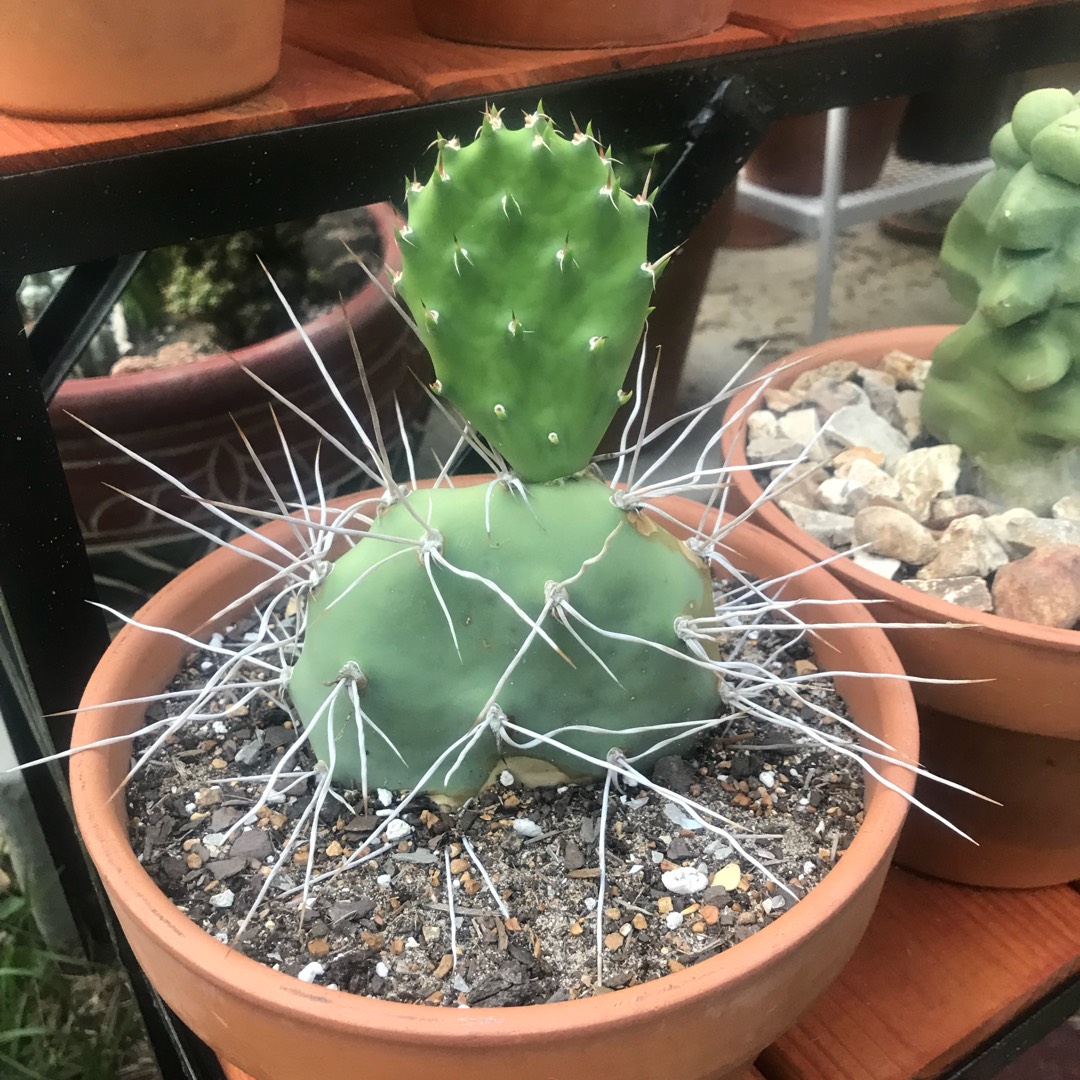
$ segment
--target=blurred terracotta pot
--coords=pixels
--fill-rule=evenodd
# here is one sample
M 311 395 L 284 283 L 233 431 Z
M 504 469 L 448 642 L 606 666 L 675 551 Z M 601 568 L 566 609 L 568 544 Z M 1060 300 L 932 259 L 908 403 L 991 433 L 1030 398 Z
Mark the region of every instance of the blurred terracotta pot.
M 284 0 L 146 0 L 136 5 L 127 0 L 5 0 L 3 33 L 0 37 L 0 111 L 50 119 L 104 120 L 145 117 L 189 111 L 237 99 L 264 87 L 276 74 L 280 62 Z
M 292 491 L 291 471 L 269 406 L 274 399 L 245 372 L 246 368 L 287 397 L 348 447 L 357 446 L 355 429 L 331 395 L 298 331 L 289 331 L 229 354 L 209 355 L 187 364 L 124 375 L 65 380 L 51 405 L 50 416 L 83 535 L 91 552 L 127 545 L 164 542 L 190 536 L 189 531 L 122 496 L 113 487 L 134 494 L 183 519 L 210 526 L 215 516 L 122 452 L 115 450 L 77 421 L 85 421 L 185 482 L 192 490 L 241 504 L 267 492 L 235 425 L 241 426 L 275 484 L 284 492 Z M 396 441 L 395 393 L 400 393 L 406 413 L 425 396 L 408 369 L 425 370 L 426 355 L 378 286 L 369 283 L 345 303 L 348 323 L 339 308 L 315 319 L 305 329 L 335 382 L 367 428 L 370 423 L 348 331 L 350 324 L 364 356 L 370 384 L 391 443 Z M 311 465 L 323 436 L 282 405 L 274 404 L 303 482 L 312 487 Z M 389 203 L 369 207 L 386 265 L 396 270 L 400 264 L 394 229 L 401 220 Z M 355 466 L 330 446 L 322 446 L 321 478 L 328 489 L 356 475 Z
M 259 1080 L 377 1076 L 384 1080 L 408 1080 L 431 1075 L 452 1080 L 499 1074 L 525 1080 L 585 1080 L 606 1073 L 627 1080 L 720 1080 L 737 1074 L 821 993 L 850 956 L 871 917 L 907 807 L 903 796 L 869 780 L 865 819 L 849 849 L 820 885 L 781 918 L 731 949 L 659 980 L 586 999 L 535 1006 L 463 1010 L 401 1004 L 361 997 L 301 982 L 225 946 L 186 918 L 153 883 L 130 848 L 123 799 L 111 797 L 130 764 L 130 744 L 118 743 L 73 756 L 71 782 L 79 827 L 134 951 L 154 985 L 185 1022 L 221 1056 Z M 143 622 L 194 633 L 231 598 L 265 582 L 268 568 L 225 547 L 197 563 L 156 596 L 139 614 Z M 85 694 L 84 706 L 159 692 L 177 671 L 187 647 L 173 637 L 126 627 L 102 659 Z M 914 706 L 908 687 L 899 679 L 837 679 L 856 720 L 911 761 L 918 753 Z M 895 655 L 881 631 L 837 628 L 821 632 L 822 666 L 888 673 L 901 671 Z M 728 540 L 735 562 L 765 579 L 806 565 L 805 559 L 785 543 L 750 526 L 741 526 Z M 75 746 L 132 731 L 142 723 L 142 707 L 130 705 L 81 712 L 75 727 Z M 844 586 L 820 569 L 797 578 L 806 594 L 825 600 L 851 600 Z M 866 611 L 852 602 L 811 610 L 819 620 L 866 621 Z M 697 526 L 702 506 L 679 498 L 663 502 L 663 511 Z M 903 790 L 911 790 L 911 773 L 888 765 L 883 774 Z M 297 543 L 286 523 L 277 522 L 265 529 L 281 545 Z
M 679 390 L 690 348 L 698 311 L 705 293 L 714 256 L 729 234 L 735 208 L 735 188 L 732 183 L 718 198 L 674 255 L 660 278 L 652 299 L 653 313 L 649 316 L 646 335 L 642 339 L 648 351 L 649 364 L 645 370 L 651 374 L 651 365 L 658 355 L 659 365 L 647 428 L 652 430 L 673 417 L 677 410 Z M 618 449 L 626 421 L 624 410 L 618 410 L 600 446 L 600 452 L 612 452 Z M 639 415 L 632 430 L 637 438 L 642 419 Z
M 912 684 L 920 709 L 924 764 L 932 771 L 1002 802 L 998 807 L 920 779 L 916 795 L 974 837 L 979 847 L 966 842 L 921 814 L 910 815 L 898 852 L 898 861 L 912 869 L 963 883 L 996 887 L 1033 887 L 1080 880 L 1080 632 L 1042 627 L 966 609 L 920 593 L 841 559 L 830 563 L 829 570 L 861 599 L 875 601 L 870 610 L 881 622 L 964 623 L 964 628 L 887 630 L 908 674 L 927 678 L 977 681 L 962 685 Z M 939 341 L 955 327 L 929 326 L 870 332 L 832 340 L 779 360 L 772 371 L 805 357 L 804 362 L 775 375 L 772 386 L 787 387 L 802 372 L 842 358 L 873 367 L 893 348 L 928 359 Z M 818 561 L 834 555 L 832 550 L 799 528 L 773 503 L 758 508 L 754 520 Z M 762 494 L 751 471 L 734 472 L 728 510 L 742 511 Z M 722 443 L 732 465 L 745 466 L 745 427 L 730 428 Z M 730 419 L 753 392 L 748 388 L 732 400 L 727 414 Z
M 663 4 L 650 0 L 600 0 L 591 4 L 572 0 L 412 0 L 420 28 L 434 36 L 478 44 L 532 48 L 581 49 L 652 44 L 682 40 L 712 33 L 725 25 L 733 0 L 667 0 Z
M 800 195 L 820 195 L 822 190 L 827 113 L 820 112 L 782 118 L 774 122 L 751 155 L 743 171 L 749 180 L 775 190 Z M 851 108 L 848 117 L 848 132 L 842 190 L 848 192 L 869 188 L 878 180 L 889 152 L 895 141 L 908 100 L 905 96 L 879 100 Z

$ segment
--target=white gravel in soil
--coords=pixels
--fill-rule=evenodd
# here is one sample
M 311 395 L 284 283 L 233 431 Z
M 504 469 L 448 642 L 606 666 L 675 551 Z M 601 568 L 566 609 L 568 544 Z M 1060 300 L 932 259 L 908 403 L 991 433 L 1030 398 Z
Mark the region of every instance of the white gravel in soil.
M 269 701 L 230 713 L 228 697 L 218 702 L 223 716 L 177 736 L 169 756 L 156 758 L 127 790 L 133 846 L 157 883 L 198 925 L 264 962 L 306 981 L 381 998 L 449 1006 L 522 1004 L 586 996 L 665 975 L 736 944 L 790 909 L 840 859 L 862 819 L 863 778 L 857 764 L 758 722 L 740 721 L 711 733 L 681 758 L 662 759 L 655 778 L 733 821 L 739 847 L 700 826 L 676 799 L 632 787 L 612 793 L 604 839 L 604 893 L 600 895 L 601 784 L 525 789 L 509 769 L 466 807 L 451 811 L 422 800 L 412 803 L 388 852 L 313 889 L 301 920 L 298 897 L 281 892 L 302 882 L 308 857 L 307 844 L 294 853 L 240 941 L 236 932 L 311 793 L 303 786 L 261 812 L 257 825 L 222 845 L 222 834 L 249 805 L 260 785 L 221 782 L 221 778 L 265 773 L 293 735 L 287 714 Z M 398 794 L 378 791 L 365 815 L 357 792 L 342 793 L 353 809 L 328 799 L 315 843 L 314 874 L 333 868 L 358 849 Z M 208 653 L 193 656 L 179 682 L 203 679 Z M 800 643 L 781 662 L 806 671 L 808 651 Z M 818 702 L 842 711 L 841 700 L 826 688 L 810 691 Z M 777 646 L 764 631 L 757 651 L 765 659 Z M 453 884 L 453 929 L 446 883 L 447 867 Z

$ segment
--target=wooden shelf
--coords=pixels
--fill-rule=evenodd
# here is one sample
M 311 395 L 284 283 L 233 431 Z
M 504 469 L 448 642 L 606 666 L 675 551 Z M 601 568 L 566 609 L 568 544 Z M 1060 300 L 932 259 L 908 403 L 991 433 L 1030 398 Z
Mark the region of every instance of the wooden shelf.
M 295 46 L 285 45 L 280 73 L 263 92 L 234 104 L 188 114 L 143 120 L 84 123 L 41 121 L 0 115 L 0 174 L 12 174 L 56 167 L 94 159 L 120 156 L 320 121 L 392 110 L 417 103 L 417 96 L 406 88 L 352 68 L 348 68 Z
M 1033 6 L 1026 0 L 822 0 L 737 0 L 729 25 L 714 34 L 682 42 L 645 47 L 573 51 L 494 48 L 450 43 L 423 34 L 416 25 L 409 0 L 288 0 L 285 49 L 280 73 L 264 92 L 236 104 L 187 115 L 129 122 L 59 123 L 0 116 L 0 176 L 292 127 L 315 121 L 369 115 L 420 104 L 726 55 L 768 50 L 785 43 L 873 31 L 981 13 Z
M 774 39 L 760 31 L 730 24 L 714 34 L 682 42 L 629 48 L 582 50 L 538 50 L 490 47 L 449 42 L 426 35 L 418 28 L 410 3 L 375 0 L 294 0 L 287 9 L 286 39 L 345 65 L 367 71 L 410 88 L 425 102 L 441 101 L 690 60 L 770 46 Z
M 1080 894 L 1068 886 L 1031 890 L 979 889 L 936 881 L 893 867 L 866 936 L 836 982 L 804 1017 L 761 1056 L 756 1064 L 768 1080 L 926 1080 L 936 1077 L 1080 970 Z

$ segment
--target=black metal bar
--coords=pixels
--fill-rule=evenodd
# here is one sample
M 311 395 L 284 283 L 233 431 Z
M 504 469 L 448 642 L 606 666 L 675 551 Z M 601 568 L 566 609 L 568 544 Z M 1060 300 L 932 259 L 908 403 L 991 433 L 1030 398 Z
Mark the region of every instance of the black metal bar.
M 435 130 L 471 133 L 485 100 L 479 97 L 175 148 L 0 178 L 0 268 L 25 272 L 84 262 L 183 240 L 394 197 Z M 668 141 L 687 126 L 725 78 L 740 74 L 767 95 L 779 116 L 946 85 L 992 69 L 1006 73 L 1080 57 L 1080 2 L 1058 1 L 791 45 L 777 45 L 659 68 L 620 73 L 499 94 L 499 103 L 511 109 L 534 106 L 541 95 L 550 112 L 602 119 L 605 137 L 615 145 L 647 145 Z
M 118 955 L 128 973 L 136 1003 L 140 1009 L 147 1035 L 163 1080 L 225 1080 L 224 1073 L 216 1054 L 192 1033 L 163 1001 L 145 977 L 122 934 L 118 934 Z
M 108 921 L 104 912 L 102 894 L 76 835 L 64 773 L 60 766 L 53 764 L 26 769 L 22 775 L 59 879 L 59 883 L 84 949 L 89 953 L 109 941 Z M 0 709 L 17 761 L 23 765 L 51 754 L 54 749 L 44 725 L 4 599 L 0 594 Z
M 991 1080 L 1010 1062 L 1035 1045 L 1074 1014 L 1080 1011 L 1080 975 L 1077 975 L 1032 1006 L 1005 1028 L 999 1031 L 974 1051 L 960 1064 L 943 1075 L 939 1080 Z
M 143 252 L 107 258 L 74 267 L 40 317 L 28 337 L 28 346 L 36 369 L 41 375 L 42 392 L 46 402 L 51 401 L 60 385 L 120 296 L 142 259 Z
M 90 603 L 95 597 L 90 568 L 15 298 L 16 282 L 0 280 L 0 454 L 0 554 L 0 593 L 5 599 L 43 712 L 50 715 L 77 705 L 88 678 L 109 640 L 103 616 Z M 67 747 L 70 737 L 70 720 L 57 720 L 48 726 L 57 746 Z
M 54 764 L 28 768 L 22 775 L 58 873 L 60 885 L 87 954 L 107 962 L 120 961 L 125 967 L 163 1080 L 223 1080 L 223 1074 L 215 1056 L 171 1012 L 145 978 L 117 924 L 102 887 L 77 836 L 63 769 Z M 10 614 L 0 596 L 0 711 L 18 761 L 23 765 L 42 756 L 52 750 L 14 631 Z
M 681 145 L 676 145 L 678 156 L 661 181 L 656 200 L 657 222 L 650 235 L 650 259 L 654 260 L 684 241 L 709 210 L 726 187 L 735 180 L 739 170 L 768 130 L 773 111 L 770 102 L 740 75 L 723 80 L 709 100 L 691 121 Z

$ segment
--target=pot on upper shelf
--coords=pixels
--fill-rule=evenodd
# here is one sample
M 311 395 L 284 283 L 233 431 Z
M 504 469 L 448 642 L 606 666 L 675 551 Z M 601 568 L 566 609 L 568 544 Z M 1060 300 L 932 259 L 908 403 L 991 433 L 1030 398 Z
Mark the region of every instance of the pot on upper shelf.
M 52 120 L 120 120 L 186 112 L 239 99 L 267 85 L 277 72 L 281 53 L 284 0 L 147 0 L 135 6 L 125 0 L 6 0 L 0 47 L 0 111 Z
M 1030 624 L 953 605 L 857 566 L 800 528 L 772 501 L 756 509 L 755 521 L 817 560 L 832 558 L 828 569 L 864 601 L 872 601 L 873 615 L 883 623 L 940 624 L 932 628 L 886 630 L 909 674 L 920 678 L 970 681 L 950 684 L 912 683 L 920 711 L 923 764 L 933 772 L 999 801 L 1001 807 L 920 779 L 917 796 L 971 835 L 979 845 L 969 844 L 923 814 L 910 815 L 898 850 L 897 861 L 911 868 L 946 879 L 994 887 L 1033 887 L 1080 880 L 1080 632 Z M 788 356 L 771 367 L 771 387 L 786 388 L 803 372 L 842 359 L 873 368 L 894 348 L 925 359 L 954 327 L 928 326 L 876 331 L 835 339 Z M 742 511 L 761 495 L 762 488 L 750 470 L 733 472 L 728 509 Z M 745 427 L 736 423 L 727 429 L 722 444 L 731 466 L 746 466 Z M 728 419 L 748 403 L 754 388 L 747 387 L 730 402 Z M 944 628 L 947 623 L 964 623 L 961 629 Z
M 419 26 L 433 36 L 475 44 L 543 49 L 584 49 L 655 44 L 683 40 L 715 32 L 725 25 L 733 0 L 666 0 L 665 4 L 644 0 L 605 0 L 601 3 L 582 3 L 576 0 L 458 0 L 412 0 Z

